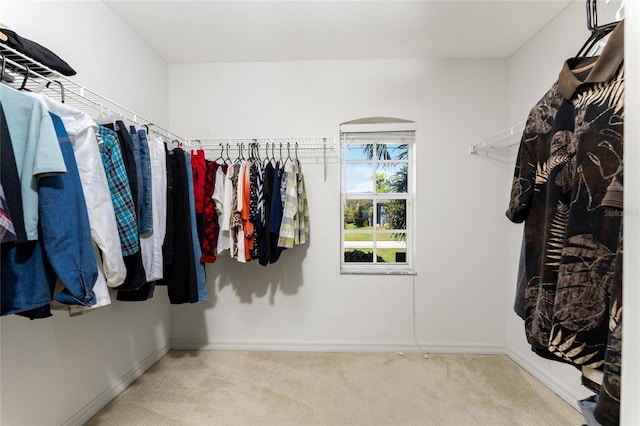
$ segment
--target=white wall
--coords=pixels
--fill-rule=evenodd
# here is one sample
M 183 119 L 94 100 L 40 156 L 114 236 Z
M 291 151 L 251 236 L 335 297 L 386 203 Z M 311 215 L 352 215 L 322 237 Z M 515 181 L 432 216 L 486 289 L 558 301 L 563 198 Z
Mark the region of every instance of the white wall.
M 141 303 L 116 302 L 114 297 L 113 304 L 80 317 L 71 318 L 63 312 L 56 312 L 53 318 L 33 321 L 15 316 L 4 317 L 0 320 L 1 338 L 1 424 L 13 425 L 61 424 L 68 420 L 77 425 L 122 389 L 123 385 L 168 349 L 170 312 L 166 289 L 159 289 L 152 301 Z M 73 79 L 119 103 L 159 123 L 167 122 L 167 64 L 148 47 L 101 2 L 43 2 L 3 1 L 1 20 L 22 35 L 46 46 L 68 61 L 79 72 Z
M 177 132 L 194 137 L 338 136 L 340 122 L 367 116 L 401 117 L 417 122 L 417 195 L 416 328 L 418 341 L 429 350 L 500 351 L 506 342 L 503 308 L 506 300 L 504 269 L 506 229 L 503 218 L 504 194 L 491 188 L 504 187 L 504 168 L 501 164 L 467 154 L 468 146 L 506 126 L 506 60 L 346 60 L 266 63 L 176 64 L 169 65 L 170 125 Z M 303 165 L 308 189 L 311 227 L 311 244 L 284 252 L 280 262 L 264 268 L 256 264 L 241 265 L 224 257 L 208 269 L 212 300 L 205 304 L 172 307 L 172 340 L 179 347 L 291 348 L 325 350 L 415 350 L 412 322 L 412 277 L 339 275 L 340 244 L 339 167 L 336 153 L 332 154 L 326 183 L 322 178 L 322 166 L 313 162 Z

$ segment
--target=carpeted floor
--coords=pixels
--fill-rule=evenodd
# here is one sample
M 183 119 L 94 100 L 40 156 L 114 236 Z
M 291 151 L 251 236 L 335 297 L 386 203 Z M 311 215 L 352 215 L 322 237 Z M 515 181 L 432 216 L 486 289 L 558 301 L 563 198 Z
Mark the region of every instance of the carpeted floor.
M 359 353 L 241 352 L 231 351 L 172 351 L 149 370 L 91 420 L 88 425 L 436 425 L 492 425 L 578 426 L 584 422 L 581 414 L 505 356 L 495 355 L 443 355 Z

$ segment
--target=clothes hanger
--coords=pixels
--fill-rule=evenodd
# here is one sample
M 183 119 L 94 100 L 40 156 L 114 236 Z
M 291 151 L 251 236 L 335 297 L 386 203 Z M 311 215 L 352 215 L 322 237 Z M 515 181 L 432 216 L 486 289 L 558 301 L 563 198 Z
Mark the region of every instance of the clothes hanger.
M 28 66 L 24 65 L 23 65 L 25 72 L 23 80 L 19 89 L 19 90 L 24 91 L 28 91 L 30 90 L 26 88 L 26 84 L 30 76 L 30 70 Z
M 255 158 L 254 153 L 254 147 L 253 143 L 249 143 L 248 146 L 249 150 L 247 160 L 253 162 L 254 158 Z
M 285 164 L 289 161 L 293 161 L 292 157 L 291 159 L 290 147 L 290 143 L 288 141 L 287 144 L 287 158 L 285 160 L 283 165 L 287 165 Z
M 274 166 L 274 168 L 277 162 L 276 157 L 274 153 L 275 143 L 272 143 L 271 146 L 271 153 L 272 153 L 271 157 L 271 161 Z
M 115 118 L 109 113 L 111 112 L 108 107 L 103 107 L 101 104 L 100 108 L 100 112 L 98 116 L 95 120 L 97 124 L 102 125 L 113 124 L 115 127 Z
M 269 154 L 269 145 L 270 145 L 268 141 L 266 142 L 265 143 L 265 159 L 263 160 L 263 164 L 265 165 L 270 161 Z
M 243 143 L 237 143 L 238 155 L 234 161 L 234 163 L 238 163 L 243 160 L 244 160 L 243 149 Z
M 619 21 L 612 22 L 602 25 L 598 25 L 597 4 L 597 0 L 586 0 L 586 7 L 587 27 L 591 34 L 587 40 L 580 49 L 574 58 L 576 60 L 582 57 L 586 57 L 589 52 L 606 36 L 616 28 Z
M 230 144 L 228 141 L 226 145 L 227 150 L 227 154 L 226 161 L 228 165 L 232 165 L 233 163 L 233 162 L 230 158 L 229 149 L 230 151 Z
M 254 149 L 254 163 L 261 163 L 262 161 L 259 150 L 259 145 L 256 139 L 255 138 L 253 143 Z
M 225 161 L 223 154 L 224 156 L 224 147 L 223 143 L 219 143 L 219 145 L 221 149 L 220 155 L 213 161 L 216 162 L 220 164 L 220 162 L 224 163 Z

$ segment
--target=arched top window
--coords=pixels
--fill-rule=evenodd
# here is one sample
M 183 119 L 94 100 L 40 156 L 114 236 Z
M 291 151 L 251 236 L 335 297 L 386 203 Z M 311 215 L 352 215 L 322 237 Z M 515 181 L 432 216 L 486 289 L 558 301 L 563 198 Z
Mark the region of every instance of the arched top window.
M 340 124 L 341 186 L 341 212 L 342 222 L 341 273 L 413 274 L 414 249 L 413 244 L 413 213 L 415 193 L 414 182 L 414 151 L 416 123 L 405 119 L 382 117 L 368 117 L 354 120 Z

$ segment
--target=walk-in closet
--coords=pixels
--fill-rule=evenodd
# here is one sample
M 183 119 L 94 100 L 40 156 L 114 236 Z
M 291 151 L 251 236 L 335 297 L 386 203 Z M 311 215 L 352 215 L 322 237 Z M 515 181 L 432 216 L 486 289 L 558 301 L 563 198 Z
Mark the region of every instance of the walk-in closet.
M 428 1 L 38 1 L 0 0 L 0 236 L 1 240 L 0 425 L 345 425 L 640 425 L 640 290 L 640 144 L 640 3 L 634 0 Z

